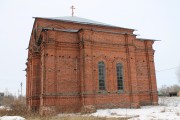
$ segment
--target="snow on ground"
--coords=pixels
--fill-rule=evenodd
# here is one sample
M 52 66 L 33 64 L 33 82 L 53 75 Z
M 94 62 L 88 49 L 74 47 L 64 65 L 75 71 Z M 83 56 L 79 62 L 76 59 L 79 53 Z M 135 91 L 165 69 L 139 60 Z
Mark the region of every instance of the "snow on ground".
M 128 120 L 180 120 L 180 97 L 163 97 L 159 98 L 159 106 L 143 106 L 139 109 L 121 109 L 123 108 L 115 109 L 102 109 L 96 111 L 98 112 L 91 114 L 92 116 L 107 117 L 126 117 L 130 119 Z
M 142 106 L 141 108 L 137 109 L 128 109 L 124 108 L 114 109 L 100 109 L 95 113 L 90 114 L 90 116 L 107 117 L 126 117 L 130 119 L 128 120 L 180 120 L 180 97 L 160 97 L 159 100 L 159 105 L 157 106 Z M 0 117 L 0 120 L 24 120 L 26 119 L 19 116 L 2 116 L 4 117 Z M 0 109 L 7 109 L 6 107 L 0 106 Z M 80 114 L 72 114 L 75 115 L 75 116 Z
M 0 106 L 0 110 L 5 109 L 5 106 Z
M 18 116 L 2 116 L 4 117 L 0 117 L 0 120 L 25 120 L 25 118 Z
M 0 110 L 4 110 L 2 109 L 7 110 L 11 110 L 10 107 L 0 106 Z
M 25 120 L 25 118 L 18 116 L 2 116 L 1 118 L 0 116 L 0 120 Z M 12 110 L 8 107 L 2 106 L 0 106 L 0 110 L 4 110 L 2 109 L 8 110 Z

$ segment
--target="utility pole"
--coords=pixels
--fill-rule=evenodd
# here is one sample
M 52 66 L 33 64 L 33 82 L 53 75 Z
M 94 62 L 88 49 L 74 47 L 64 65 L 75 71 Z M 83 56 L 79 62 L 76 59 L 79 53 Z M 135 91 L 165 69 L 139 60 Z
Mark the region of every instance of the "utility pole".
M 21 89 L 21 95 L 20 100 L 22 100 L 22 84 L 23 86 L 22 82 L 20 83 Z
M 18 96 L 17 96 L 19 99 L 19 88 L 18 91 Z

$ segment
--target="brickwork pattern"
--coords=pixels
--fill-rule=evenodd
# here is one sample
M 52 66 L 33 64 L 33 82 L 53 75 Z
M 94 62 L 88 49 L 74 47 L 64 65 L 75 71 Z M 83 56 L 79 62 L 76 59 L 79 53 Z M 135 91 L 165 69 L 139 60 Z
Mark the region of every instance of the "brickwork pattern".
M 106 108 L 129 107 L 133 107 L 137 108 L 141 105 L 157 104 L 157 90 L 154 63 L 154 51 L 152 48 L 153 41 L 148 40 L 146 41 L 137 39 L 135 35 L 133 35 L 133 30 L 129 29 L 106 27 L 91 25 L 84 25 L 76 23 L 61 22 L 41 19 L 36 19 L 33 28 L 29 45 L 27 68 L 27 104 L 30 110 L 40 110 L 40 112 L 45 113 L 51 110 L 53 111 L 68 112 L 76 112 L 90 108 L 86 106 L 91 106 L 91 108 Z M 98 61 L 104 61 L 106 70 L 105 79 L 106 90 L 102 91 L 99 90 L 98 75 Z M 124 90 L 118 91 L 117 87 L 116 64 L 120 62 L 123 66 Z M 73 32 L 72 29 L 77 31 Z

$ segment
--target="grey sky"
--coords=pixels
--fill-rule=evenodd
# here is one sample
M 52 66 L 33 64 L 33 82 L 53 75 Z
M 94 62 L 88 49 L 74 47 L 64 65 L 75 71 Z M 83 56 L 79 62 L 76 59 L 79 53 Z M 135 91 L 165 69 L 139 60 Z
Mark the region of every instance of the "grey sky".
M 75 16 L 76 16 L 110 24 L 117 26 L 138 29 L 135 33 L 141 35 L 137 37 L 145 38 L 149 38 L 163 40 L 159 42 L 155 42 L 154 47 L 155 51 L 155 66 L 157 71 L 160 70 L 177 67 L 180 65 L 180 57 L 179 53 L 180 49 L 180 13 L 179 15 L 180 7 L 180 0 L 0 0 L 0 42 L 1 40 L 0 47 L 0 92 L 4 92 L 6 88 L 12 93 L 17 95 L 18 88 L 20 91 L 20 82 L 23 82 L 23 94 L 25 94 L 25 83 L 26 79 L 24 70 L 27 57 L 27 50 L 25 50 L 28 46 L 30 36 L 34 20 L 32 17 L 52 17 L 71 16 L 71 11 L 70 6 L 73 4 L 75 7 Z M 159 87 L 164 84 L 169 85 L 178 84 L 176 73 L 177 69 L 172 69 L 165 71 L 157 72 L 156 76 L 157 80 L 158 86 Z

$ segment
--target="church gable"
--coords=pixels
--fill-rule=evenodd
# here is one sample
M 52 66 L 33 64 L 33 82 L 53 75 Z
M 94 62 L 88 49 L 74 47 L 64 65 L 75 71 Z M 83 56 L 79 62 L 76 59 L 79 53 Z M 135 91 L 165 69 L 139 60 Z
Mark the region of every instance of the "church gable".
M 40 47 L 40 43 L 41 44 L 43 39 L 41 34 L 42 32 L 42 28 L 41 28 L 37 26 L 37 22 L 35 20 L 33 27 L 30 38 L 28 49 L 33 52 L 39 52 Z

